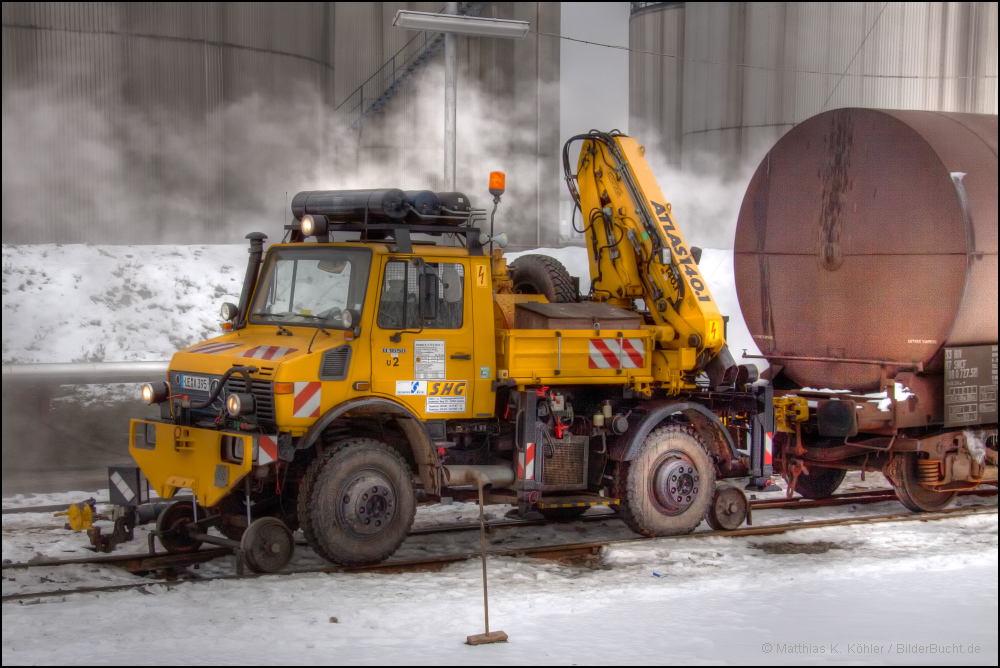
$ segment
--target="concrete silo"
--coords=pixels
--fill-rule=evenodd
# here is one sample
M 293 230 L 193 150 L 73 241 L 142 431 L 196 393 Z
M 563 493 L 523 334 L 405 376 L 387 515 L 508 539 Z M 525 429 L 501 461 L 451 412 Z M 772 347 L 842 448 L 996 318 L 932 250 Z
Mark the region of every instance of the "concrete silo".
M 878 108 L 997 113 L 997 3 L 870 3 L 689 3 L 680 11 L 674 3 L 633 3 L 631 46 L 637 49 L 648 43 L 678 44 L 677 28 L 661 16 L 682 17 L 683 77 L 679 92 L 666 98 L 672 103 L 682 98 L 680 140 L 683 166 L 692 170 L 720 164 L 732 176 L 755 166 L 776 140 L 796 124 L 824 110 L 852 106 Z M 637 88 L 675 90 L 677 74 L 670 71 L 657 82 L 654 75 L 631 83 Z M 664 113 L 653 105 L 640 105 L 633 93 L 632 115 L 652 127 Z M 675 119 L 659 126 L 667 144 L 678 143 Z M 652 60 L 663 56 L 634 55 L 650 71 Z

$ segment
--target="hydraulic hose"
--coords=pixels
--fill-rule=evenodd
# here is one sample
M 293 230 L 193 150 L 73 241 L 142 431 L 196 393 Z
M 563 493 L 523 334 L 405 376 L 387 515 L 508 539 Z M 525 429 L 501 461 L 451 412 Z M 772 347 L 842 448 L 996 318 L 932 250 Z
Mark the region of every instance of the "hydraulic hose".
M 211 406 L 218 397 L 224 387 L 227 380 L 235 373 L 241 373 L 246 381 L 247 392 L 251 392 L 251 382 L 250 373 L 258 371 L 257 367 L 236 366 L 228 370 L 223 374 L 214 390 L 212 390 L 208 398 L 201 402 L 191 404 L 191 409 L 203 409 Z

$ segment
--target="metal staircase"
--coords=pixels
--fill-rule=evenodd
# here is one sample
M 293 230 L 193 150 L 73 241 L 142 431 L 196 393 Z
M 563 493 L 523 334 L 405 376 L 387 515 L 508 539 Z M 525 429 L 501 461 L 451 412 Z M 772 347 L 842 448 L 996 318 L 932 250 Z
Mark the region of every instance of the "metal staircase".
M 349 131 L 356 130 L 373 114 L 383 107 L 417 74 L 421 71 L 444 49 L 444 33 L 421 31 L 416 34 L 395 54 L 341 103 L 337 108 L 350 123 Z M 486 6 L 485 2 L 459 2 L 459 14 L 466 16 L 478 16 Z

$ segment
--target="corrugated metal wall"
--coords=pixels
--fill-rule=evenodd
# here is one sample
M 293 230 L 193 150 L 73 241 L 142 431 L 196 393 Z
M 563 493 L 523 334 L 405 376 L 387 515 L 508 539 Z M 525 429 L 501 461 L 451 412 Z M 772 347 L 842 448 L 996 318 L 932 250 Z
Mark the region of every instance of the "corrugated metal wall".
M 355 133 L 345 133 L 334 110 L 414 35 L 390 26 L 397 8 L 441 11 L 440 3 L 3 3 L 2 16 L 3 160 L 3 243 L 232 243 L 255 228 L 277 237 L 287 214 L 286 199 L 300 189 L 410 185 L 426 188 L 442 171 L 441 87 L 437 83 L 436 63 Z M 533 217 L 558 186 L 558 169 L 547 169 L 550 177 L 538 176 L 534 155 L 558 155 L 558 46 L 551 55 L 531 37 L 515 44 L 498 40 L 462 39 L 460 99 L 460 186 L 476 197 L 486 190 L 478 174 L 489 161 L 478 151 L 508 145 L 513 153 L 504 157 L 517 169 L 507 180 L 522 212 L 530 200 Z M 490 3 L 483 14 L 540 20 L 549 32 L 559 32 L 559 3 Z M 534 238 L 535 222 L 521 221 L 521 239 Z
M 643 140 L 649 150 L 657 152 L 667 164 L 679 165 L 681 161 L 684 59 L 685 2 L 649 3 L 652 7 L 634 13 L 629 26 L 630 59 L 629 76 L 629 132 Z
M 997 113 L 997 3 L 896 3 L 870 2 L 866 3 L 689 3 L 684 12 L 681 144 L 685 168 L 710 168 L 720 165 L 731 174 L 755 166 L 774 142 L 795 124 L 826 109 L 850 106 Z M 678 15 L 666 2 L 662 7 L 639 10 L 631 16 L 634 49 L 643 43 L 677 44 L 676 28 L 663 22 L 659 14 Z M 637 103 L 632 114 L 649 118 L 650 127 L 663 115 L 662 106 L 675 104 L 675 97 L 665 96 L 659 106 L 645 107 Z M 666 145 L 677 144 L 676 123 L 659 124 Z M 664 92 L 676 85 L 670 74 L 662 78 Z M 634 85 L 655 88 L 657 80 L 634 80 Z
M 261 129 L 291 123 L 307 124 L 301 134 L 321 136 L 322 115 L 303 118 L 281 103 L 306 89 L 317 100 L 328 100 L 332 81 L 330 13 L 327 3 L 249 4 L 210 3 L 187 5 L 147 3 L 3 3 L 3 242 L 230 242 L 244 220 L 267 208 L 276 222 L 283 193 L 278 176 L 253 153 L 288 137 L 259 137 Z

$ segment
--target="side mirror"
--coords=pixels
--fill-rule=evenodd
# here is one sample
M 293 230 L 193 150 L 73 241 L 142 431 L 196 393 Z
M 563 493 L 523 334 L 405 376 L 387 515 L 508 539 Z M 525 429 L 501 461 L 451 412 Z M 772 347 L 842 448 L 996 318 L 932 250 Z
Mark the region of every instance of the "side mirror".
M 439 309 L 439 279 L 434 268 L 428 268 L 419 276 L 420 294 L 420 311 L 422 320 L 437 320 Z

